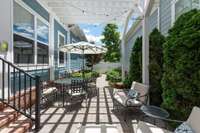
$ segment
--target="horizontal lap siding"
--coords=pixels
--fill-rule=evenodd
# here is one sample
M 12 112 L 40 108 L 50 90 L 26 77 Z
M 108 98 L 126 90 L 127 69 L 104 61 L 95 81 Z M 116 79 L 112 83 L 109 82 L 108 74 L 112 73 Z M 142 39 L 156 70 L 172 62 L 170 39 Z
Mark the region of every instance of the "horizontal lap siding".
M 15 75 L 15 84 L 14 81 L 14 74 L 12 71 L 11 76 L 11 88 L 14 88 L 15 86 L 15 91 L 19 91 L 19 82 L 21 85 L 21 90 L 24 90 L 25 86 L 25 84 L 24 79 L 25 81 L 24 75 L 25 74 L 21 73 L 21 80 L 19 80 L 19 72 L 16 72 Z M 50 80 L 49 76 L 50 77 L 49 69 L 37 69 L 39 70 L 35 70 L 25 71 L 28 73 L 34 76 L 40 76 L 41 81 L 46 81 Z M 26 88 L 29 88 L 30 86 L 30 79 L 27 75 L 26 77 Z M 36 84 L 35 83 L 35 80 L 32 80 L 32 85 Z M 14 91 L 12 90 L 11 90 L 12 92 Z
M 58 54 L 58 32 L 61 32 L 65 37 L 65 42 L 67 45 L 67 35 L 68 33 L 62 25 L 61 24 L 60 25 L 58 21 L 54 20 L 54 59 L 55 73 L 55 78 L 57 79 L 59 76 L 60 71 L 63 71 L 64 68 L 62 67 L 58 67 L 58 57 L 59 59 Z
M 166 36 L 168 33 L 168 31 L 171 27 L 171 1 L 173 0 L 160 0 L 160 29 L 162 33 L 162 34 Z
M 65 43 L 67 43 L 67 34 L 68 34 L 66 30 L 60 25 L 62 24 L 59 24 L 55 19 L 54 22 L 54 64 L 57 68 L 58 64 L 58 61 L 57 63 L 58 59 L 58 46 L 57 48 L 58 44 L 58 32 L 61 32 L 64 36 L 65 34 Z
M 24 0 L 22 1 L 26 4 L 41 16 L 49 22 L 49 15 L 48 11 L 47 11 L 35 0 Z
M 128 39 L 127 44 L 126 42 L 125 53 L 125 58 L 126 60 L 125 61 L 126 65 L 124 66 L 128 66 L 127 67 L 129 70 L 130 60 L 131 52 L 135 42 L 137 38 L 138 37 L 142 36 L 142 27 L 140 27 L 135 31 L 136 32 L 132 34 Z
M 149 18 L 149 24 L 148 22 L 149 30 L 148 28 L 149 33 L 151 33 L 153 29 L 157 28 L 158 24 L 158 9 L 156 9 L 151 15 Z

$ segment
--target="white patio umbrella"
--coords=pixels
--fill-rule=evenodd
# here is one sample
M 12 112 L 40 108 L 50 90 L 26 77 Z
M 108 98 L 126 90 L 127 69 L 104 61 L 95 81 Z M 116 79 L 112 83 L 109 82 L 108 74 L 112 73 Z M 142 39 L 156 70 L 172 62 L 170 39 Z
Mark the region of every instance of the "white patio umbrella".
M 99 54 L 104 53 L 106 52 L 106 48 L 105 48 L 101 46 L 97 46 L 94 44 L 92 44 L 88 42 L 81 41 L 81 42 L 69 44 L 63 45 L 65 46 L 60 47 L 60 51 L 65 52 L 67 52 L 77 54 L 81 54 L 83 57 L 83 65 L 82 63 L 83 77 L 84 75 L 84 62 L 85 56 L 83 55 L 88 54 Z

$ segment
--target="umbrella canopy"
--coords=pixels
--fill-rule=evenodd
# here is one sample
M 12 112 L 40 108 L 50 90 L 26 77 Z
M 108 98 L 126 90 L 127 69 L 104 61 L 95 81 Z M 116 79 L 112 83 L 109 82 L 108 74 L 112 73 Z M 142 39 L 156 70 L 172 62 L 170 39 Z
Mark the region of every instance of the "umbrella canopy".
M 83 78 L 85 77 L 84 74 L 84 66 L 85 62 L 84 64 L 85 56 L 83 55 L 88 54 L 98 54 L 105 53 L 106 51 L 106 49 L 100 46 L 97 46 L 93 44 L 86 42 L 85 42 L 81 41 L 83 42 L 74 43 L 65 45 L 61 47 L 60 46 L 60 51 L 65 52 L 67 52 L 77 54 L 81 54 L 83 57 L 82 68 Z
M 100 46 L 97 46 L 93 44 L 86 42 L 81 41 L 83 42 L 74 43 L 65 45 L 60 48 L 60 51 L 65 52 L 67 52 L 77 54 L 98 54 L 105 53 L 106 51 L 106 49 Z

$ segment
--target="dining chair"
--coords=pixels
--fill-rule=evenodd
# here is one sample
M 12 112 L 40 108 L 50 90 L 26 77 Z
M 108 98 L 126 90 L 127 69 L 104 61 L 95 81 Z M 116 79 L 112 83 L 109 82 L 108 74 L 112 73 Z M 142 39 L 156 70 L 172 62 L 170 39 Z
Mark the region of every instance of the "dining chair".
M 85 98 L 86 106 L 87 108 L 87 104 L 88 88 L 88 82 L 89 81 L 85 80 L 72 79 L 71 82 L 71 86 L 67 93 L 68 93 L 70 101 L 70 105 L 71 105 L 82 102 Z

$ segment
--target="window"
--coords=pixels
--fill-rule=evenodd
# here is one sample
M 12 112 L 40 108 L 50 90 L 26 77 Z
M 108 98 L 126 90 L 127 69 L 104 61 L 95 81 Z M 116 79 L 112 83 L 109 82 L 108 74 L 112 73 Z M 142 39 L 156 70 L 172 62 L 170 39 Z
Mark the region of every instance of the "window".
M 14 32 L 25 37 L 34 38 L 34 16 L 18 4 L 15 1 L 14 4 L 14 23 L 13 28 Z
M 14 12 L 13 10 L 14 17 L 13 15 L 14 22 L 13 26 L 14 36 L 14 63 L 21 64 L 36 64 L 34 63 L 43 64 L 48 64 L 49 62 L 49 45 L 48 47 L 49 39 L 49 29 L 48 22 L 45 23 L 45 21 L 40 21 L 43 19 L 39 19 L 40 17 L 33 13 L 31 11 L 27 10 L 22 6 L 18 3 L 14 2 Z M 35 61 L 35 57 L 37 57 L 37 61 L 36 63 Z M 33 25 L 37 24 L 36 27 Z M 36 20 L 37 22 L 34 21 Z M 34 37 L 36 36 L 37 38 Z M 36 47 L 36 52 L 35 50 Z M 36 55 L 37 52 L 37 56 Z
M 37 40 L 46 44 L 50 43 L 49 42 L 49 29 L 48 25 L 44 24 L 41 20 L 37 19 Z
M 58 32 L 58 47 L 60 47 L 64 45 L 65 43 L 65 37 L 62 33 Z M 64 65 L 64 61 L 65 63 L 64 59 L 65 60 L 64 52 L 59 51 L 58 56 L 59 54 L 59 65 Z
M 37 63 L 40 64 L 48 64 L 49 62 L 49 47 L 46 45 L 38 42 L 37 45 Z
M 60 64 L 64 64 L 64 52 L 59 52 L 59 62 Z
M 25 64 L 33 64 L 34 62 L 34 41 L 29 39 L 27 39 L 18 35 L 15 34 L 14 37 L 14 63 Z
M 49 39 L 49 29 L 48 25 L 44 24 L 41 20 L 37 19 L 37 63 L 40 64 L 48 64 L 49 62 L 49 45 L 48 47 Z
M 175 19 L 176 19 L 182 14 L 194 8 L 199 8 L 199 3 L 200 5 L 199 0 L 178 0 L 175 4 Z

